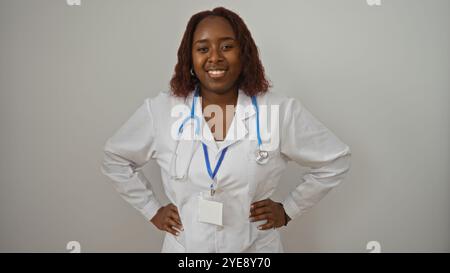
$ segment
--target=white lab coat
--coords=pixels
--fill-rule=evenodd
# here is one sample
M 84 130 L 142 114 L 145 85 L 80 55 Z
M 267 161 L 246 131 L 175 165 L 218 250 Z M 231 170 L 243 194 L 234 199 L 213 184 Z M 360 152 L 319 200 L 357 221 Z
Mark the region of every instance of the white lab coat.
M 199 140 L 207 145 L 212 168 L 214 167 L 222 149 L 229 147 L 217 175 L 218 185 L 215 197 L 218 201 L 223 202 L 223 227 L 198 221 L 198 197 L 201 192 L 208 192 L 211 180 L 205 166 L 204 155 L 199 141 L 187 140 L 178 140 L 171 136 L 174 128 L 178 129 L 181 118 L 172 114 L 173 107 L 184 105 L 185 111 L 181 117 L 189 117 L 194 92 L 186 98 L 178 98 L 164 91 L 154 98 L 148 98 L 137 110 L 105 144 L 102 172 L 111 179 L 115 187 L 122 197 L 143 214 L 146 219 L 150 220 L 161 206 L 141 169 L 150 159 L 154 159 L 160 165 L 163 186 L 168 199 L 178 208 L 184 229 L 177 237 L 166 232 L 162 252 L 283 252 L 279 231 L 275 229 L 258 231 L 257 227 L 266 221 L 249 222 L 250 203 L 271 197 L 288 162 L 292 160 L 303 166 L 310 167 L 310 171 L 298 182 L 298 186 L 282 201 L 285 210 L 291 219 L 295 219 L 315 204 L 333 188 L 341 182 L 350 167 L 350 149 L 306 109 L 298 100 L 270 92 L 257 97 L 259 107 L 279 105 L 278 125 L 280 130 L 276 134 L 270 133 L 264 134 L 263 143 L 275 139 L 278 144 L 270 153 L 270 160 L 266 165 L 260 165 L 255 162 L 255 154 L 257 150 L 255 111 L 250 98 L 243 91 L 239 90 L 236 112 L 225 140 L 220 144 L 215 142 L 202 114 L 201 103 L 199 99 L 194 111 L 202 120 L 202 133 Z M 183 132 L 190 132 L 195 123 L 186 124 Z M 181 176 L 185 173 L 184 179 L 174 179 L 177 172 Z

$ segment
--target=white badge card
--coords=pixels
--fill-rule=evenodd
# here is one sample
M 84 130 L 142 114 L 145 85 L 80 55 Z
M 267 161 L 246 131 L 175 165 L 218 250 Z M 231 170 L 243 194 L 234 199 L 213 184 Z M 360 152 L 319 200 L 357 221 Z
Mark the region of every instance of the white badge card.
M 220 226 L 222 226 L 222 216 L 223 204 L 220 202 L 215 201 L 207 200 L 200 196 L 199 199 L 199 214 L 198 221 L 201 222 L 213 224 Z

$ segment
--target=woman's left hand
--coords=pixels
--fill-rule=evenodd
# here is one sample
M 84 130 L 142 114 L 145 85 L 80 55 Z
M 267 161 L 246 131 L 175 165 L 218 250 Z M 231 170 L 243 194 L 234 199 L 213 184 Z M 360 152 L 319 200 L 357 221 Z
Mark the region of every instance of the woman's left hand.
M 250 210 L 250 221 L 254 222 L 262 220 L 268 220 L 265 224 L 258 226 L 258 229 L 262 230 L 266 230 L 280 227 L 286 224 L 290 219 L 285 213 L 284 208 L 281 203 L 274 202 L 270 199 L 264 199 L 266 200 L 259 201 L 252 204 Z

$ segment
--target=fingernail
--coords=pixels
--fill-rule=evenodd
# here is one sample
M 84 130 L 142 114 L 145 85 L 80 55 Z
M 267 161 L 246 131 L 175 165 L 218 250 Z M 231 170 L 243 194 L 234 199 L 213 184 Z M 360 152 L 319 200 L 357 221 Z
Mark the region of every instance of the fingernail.
M 179 232 L 176 232 L 176 236 L 180 235 L 179 234 Z
M 250 217 L 250 221 L 253 221 L 251 222 L 255 221 L 255 218 L 254 217 Z
M 260 226 L 258 226 L 258 229 L 261 230 L 263 228 Z

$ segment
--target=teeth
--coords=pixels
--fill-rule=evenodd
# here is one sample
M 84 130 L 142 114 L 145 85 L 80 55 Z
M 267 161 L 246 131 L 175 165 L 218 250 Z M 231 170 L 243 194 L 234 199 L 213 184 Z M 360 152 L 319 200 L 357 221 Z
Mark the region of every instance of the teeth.
M 225 71 L 223 70 L 211 70 L 207 72 L 210 74 L 215 75 L 219 75 L 225 73 Z

